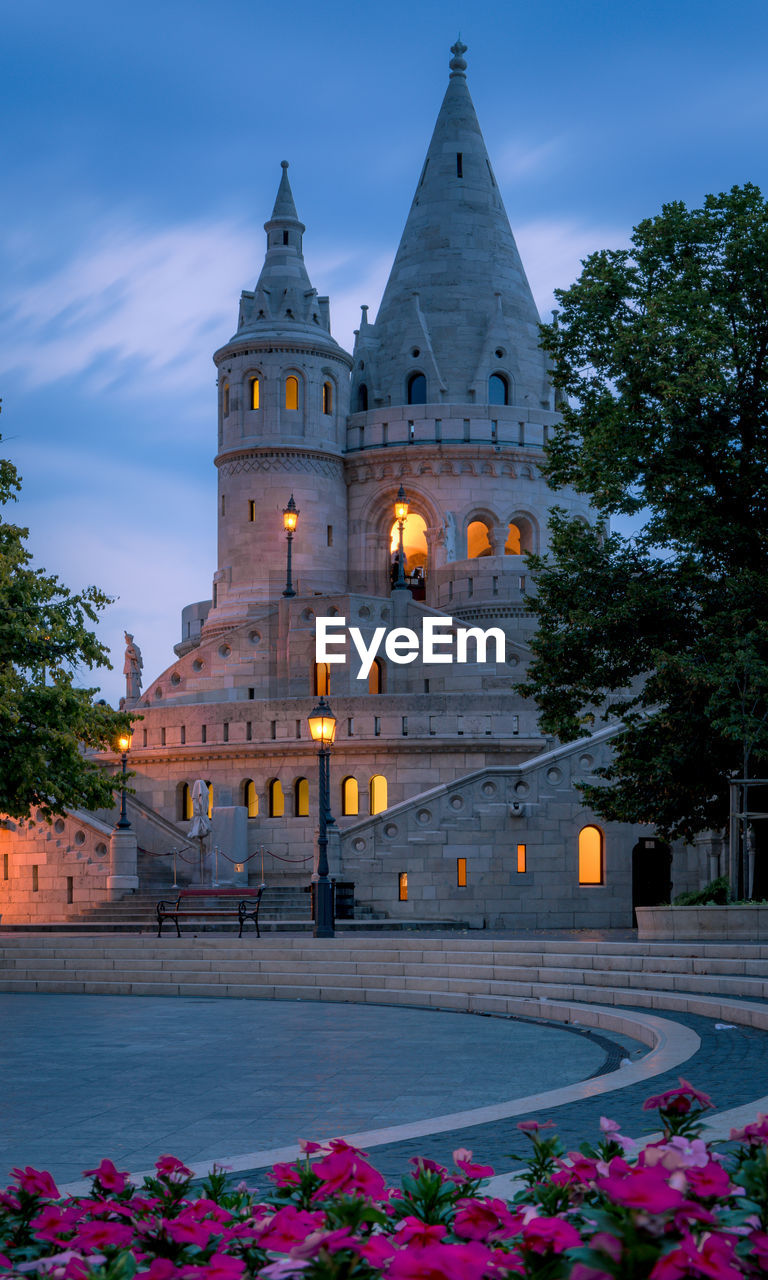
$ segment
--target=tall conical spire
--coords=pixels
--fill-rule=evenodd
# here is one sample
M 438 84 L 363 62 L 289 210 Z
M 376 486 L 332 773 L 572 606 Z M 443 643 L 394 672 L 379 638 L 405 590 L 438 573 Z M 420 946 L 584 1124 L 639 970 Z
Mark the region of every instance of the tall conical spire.
M 419 368 L 427 377 L 429 401 L 487 402 L 487 378 L 496 366 L 507 371 L 514 403 L 541 403 L 546 374 L 544 358 L 538 348 L 538 315 L 501 198 L 466 81 L 466 46 L 459 40 L 452 46 L 449 81 L 405 227 L 375 324 L 377 394 L 380 403 L 403 404 L 410 370 Z M 495 348 L 486 354 L 492 317 Z
M 287 220 L 299 221 L 288 176 L 289 161 L 281 160 L 282 175 L 270 221 Z

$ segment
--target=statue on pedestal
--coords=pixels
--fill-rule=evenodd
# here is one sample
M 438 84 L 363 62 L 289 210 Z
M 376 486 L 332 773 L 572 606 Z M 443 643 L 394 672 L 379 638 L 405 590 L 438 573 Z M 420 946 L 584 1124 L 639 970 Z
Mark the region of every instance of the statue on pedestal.
M 125 706 L 134 705 L 139 700 L 141 693 L 143 662 L 140 648 L 135 642 L 132 634 L 124 631 L 125 643 L 125 658 L 123 670 L 126 680 L 126 687 Z

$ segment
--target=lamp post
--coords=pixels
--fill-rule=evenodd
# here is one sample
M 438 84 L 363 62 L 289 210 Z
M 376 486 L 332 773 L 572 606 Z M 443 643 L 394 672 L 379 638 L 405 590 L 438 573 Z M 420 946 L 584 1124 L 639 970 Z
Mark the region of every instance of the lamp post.
M 398 567 L 396 580 L 394 585 L 395 589 L 407 589 L 404 571 L 404 545 L 403 538 L 405 521 L 408 515 L 409 508 L 404 488 L 401 482 L 394 506 L 395 516 L 398 523 L 399 535 Z
M 335 738 L 336 720 L 324 696 L 307 719 L 311 738 L 319 744 L 318 756 L 319 770 L 319 807 L 318 860 L 315 905 L 314 937 L 334 937 L 334 916 L 327 850 L 328 844 L 327 830 L 329 811 L 330 781 L 329 770 L 330 748 Z
M 292 539 L 297 526 L 299 511 L 296 506 L 293 494 L 291 494 L 288 504 L 283 510 L 283 523 L 287 538 L 287 566 L 286 587 L 282 593 L 283 597 L 292 597 L 296 595 L 292 582 Z
M 129 730 L 119 735 L 116 741 L 117 750 L 121 753 L 122 766 L 121 775 L 121 804 L 120 815 L 116 827 L 117 831 L 129 829 L 131 825 L 127 817 L 126 806 L 126 781 L 127 757 L 132 741 L 132 734 Z

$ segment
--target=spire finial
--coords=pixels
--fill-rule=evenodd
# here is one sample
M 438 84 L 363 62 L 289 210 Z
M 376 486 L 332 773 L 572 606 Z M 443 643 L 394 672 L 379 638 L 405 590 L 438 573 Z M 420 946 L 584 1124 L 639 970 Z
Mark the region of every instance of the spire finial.
M 451 47 L 450 52 L 454 55 L 449 64 L 451 75 L 464 75 L 467 67 L 467 63 L 463 56 L 467 52 L 467 47 L 461 40 L 460 34 L 458 40 Z
M 282 162 L 281 160 L 281 167 L 285 172 L 289 167 L 289 163 L 287 160 L 283 160 Z

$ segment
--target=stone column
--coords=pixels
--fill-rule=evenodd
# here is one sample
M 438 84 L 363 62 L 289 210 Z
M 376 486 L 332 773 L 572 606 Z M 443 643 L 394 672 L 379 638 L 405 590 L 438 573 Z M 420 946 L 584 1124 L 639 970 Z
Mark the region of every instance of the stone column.
M 115 828 L 110 836 L 110 873 L 106 880 L 109 900 L 119 899 L 127 894 L 138 890 L 137 859 L 137 839 L 132 829 L 122 830 Z

